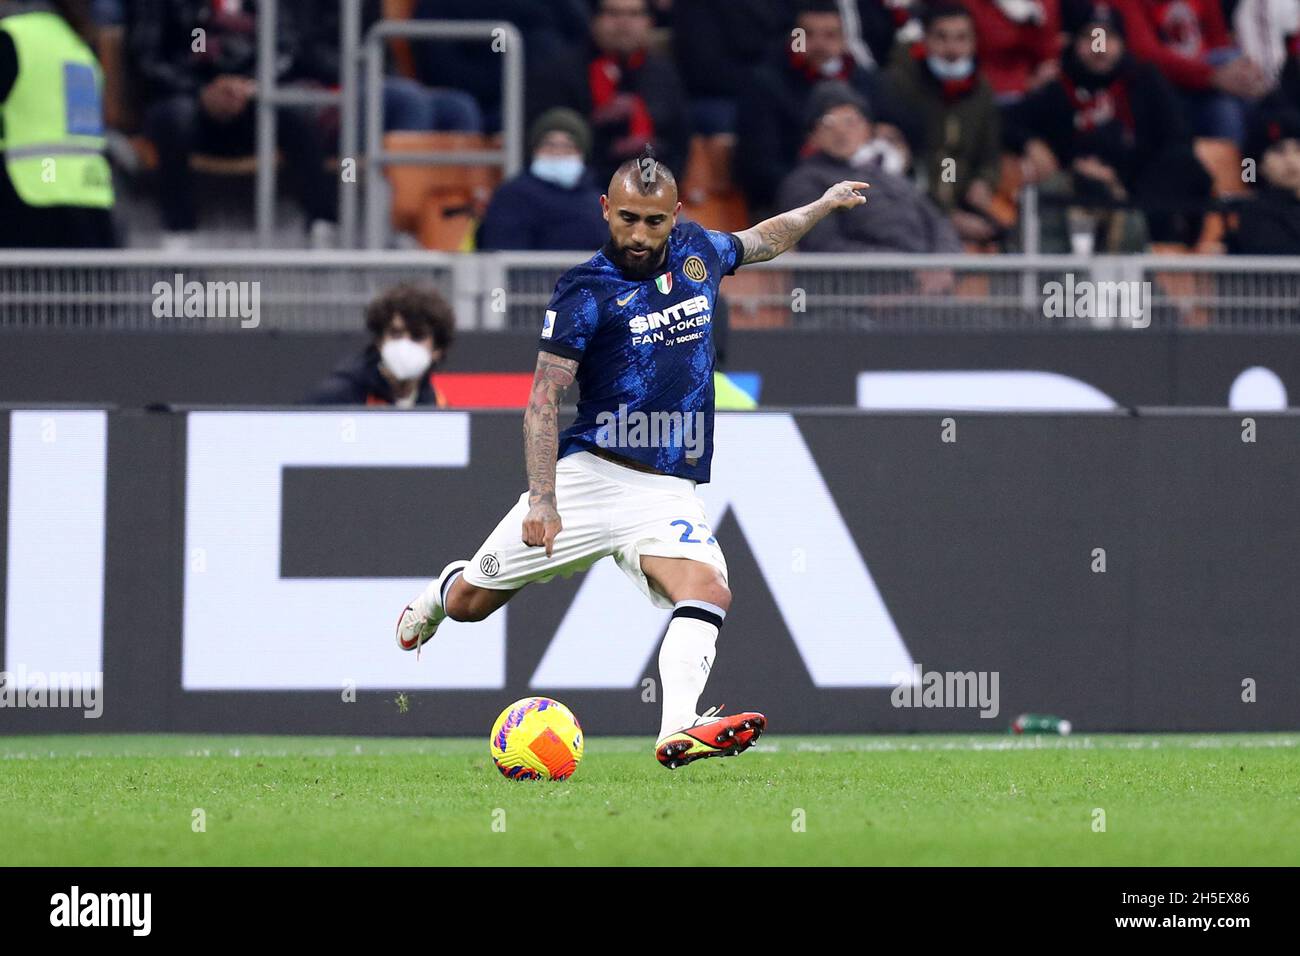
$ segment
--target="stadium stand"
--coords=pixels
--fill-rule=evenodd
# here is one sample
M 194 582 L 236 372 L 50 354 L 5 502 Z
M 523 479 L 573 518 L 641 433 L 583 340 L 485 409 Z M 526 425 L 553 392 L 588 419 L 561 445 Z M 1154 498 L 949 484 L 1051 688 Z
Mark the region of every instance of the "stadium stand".
M 580 51 L 595 22 L 607 24 L 597 41 L 609 45 L 608 26 L 641 11 L 651 16 L 645 49 L 677 69 L 685 83 L 692 126 L 678 174 L 684 215 L 712 229 L 738 231 L 763 211 L 744 190 L 747 141 L 732 131 L 737 108 L 762 72 L 782 63 L 820 70 L 826 76 L 855 76 L 878 97 L 893 98 L 884 73 L 906 63 L 915 83 L 943 88 L 924 52 L 922 21 L 951 2 L 884 3 L 880 0 L 773 0 L 759 4 L 742 30 L 722 9 L 707 3 L 692 11 L 631 0 L 567 0 L 538 20 L 526 5 L 494 0 L 481 5 L 481 16 L 499 16 L 518 27 L 530 50 L 530 84 L 544 73 L 546 51 Z M 438 163 L 385 164 L 386 191 L 362 201 L 384 205 L 385 244 L 453 253 L 474 250 L 476 229 L 496 187 L 513 172 L 480 156 L 507 153 L 506 133 L 389 129 L 382 139 L 386 152 L 442 155 Z M 1105 0 L 1084 4 L 1045 0 L 1004 7 L 993 0 L 959 0 L 972 15 L 977 35 L 976 72 L 989 77 L 1004 115 L 1020 96 L 1057 76 L 1068 27 L 1091 20 L 1113 24 L 1119 37 L 1133 36 L 1131 58 L 1148 60 L 1185 87 L 1207 68 L 1176 62 L 1151 44 L 1171 42 L 1151 26 L 1143 0 Z M 103 71 L 102 106 L 118 198 L 114 215 L 123 245 L 140 250 L 158 246 L 161 236 L 154 194 L 159 170 L 158 146 L 144 132 L 145 91 L 134 55 L 141 15 L 151 10 L 187 11 L 205 24 L 213 7 L 201 0 L 125 5 L 123 21 L 100 25 L 93 45 Z M 1202 225 L 1183 241 L 1146 241 L 1146 252 L 1203 261 L 1202 272 L 1155 270 L 1133 264 L 1127 272 L 1146 271 L 1167 295 L 1201 303 L 1176 312 L 1189 324 L 1217 323 L 1231 310 L 1213 303 L 1221 286 L 1210 257 L 1244 248 L 1230 241 L 1239 208 L 1261 189 L 1243 170 L 1258 160 L 1234 137 L 1200 136 L 1191 141 L 1191 155 L 1213 184 L 1209 197 L 1181 199 Z M 200 225 L 200 248 L 246 248 L 257 243 L 251 229 L 256 156 L 196 152 L 189 158 L 196 200 L 213 212 L 212 223 Z M 968 253 L 1037 253 L 1051 197 L 1040 196 L 1018 145 L 1005 137 L 993 195 L 982 213 L 995 225 L 995 239 L 964 243 Z M 1246 114 L 1256 124 L 1295 106 L 1300 49 L 1295 37 L 1248 31 L 1235 51 L 1265 59 L 1271 91 L 1246 103 Z M 792 315 L 775 273 L 755 270 L 750 278 L 734 277 L 736 327 L 772 327 L 811 320 Z M 454 23 L 480 9 L 456 0 L 360 0 L 340 5 L 346 16 L 355 8 L 363 33 L 377 22 L 419 23 L 445 15 Z M 1005 290 L 1025 284 L 1030 271 L 959 269 L 949 291 L 955 299 L 987 303 L 1022 296 Z M 963 214 L 951 184 L 936 179 L 944 157 L 917 151 L 903 139 L 906 173 L 954 216 Z M 430 40 L 388 36 L 384 44 L 387 74 L 411 83 L 426 73 L 424 51 Z M 301 211 L 277 199 L 276 246 L 301 249 L 305 243 Z M 1229 45 L 1240 19 L 1203 5 L 1205 58 L 1213 58 L 1221 18 Z M 798 58 L 799 22 L 842 33 L 817 40 L 830 60 Z M 283 192 L 308 175 L 290 162 L 282 134 L 274 160 Z M 709 43 L 736 77 L 713 84 L 699 62 L 708 59 Z M 859 284 L 848 296 L 909 296 L 902 277 L 886 290 Z M 332 144 L 340 126 L 337 108 L 317 109 L 319 129 Z M 1131 193 L 1117 204 L 1140 219 L 1150 197 Z M 1197 105 L 1184 96 L 1178 101 L 1188 128 L 1195 126 Z M 323 164 L 335 176 L 343 159 L 334 145 Z M 485 115 L 500 118 L 500 99 L 480 103 Z M 294 0 L 279 0 L 279 23 L 296 9 Z M 890 101 L 880 111 L 898 117 L 903 103 Z M 787 173 L 808 154 L 805 147 L 783 167 Z M 1108 121 L 1122 134 L 1123 108 Z M 1270 316 L 1271 299 L 1265 295 L 1254 301 Z M 338 238 L 344 248 L 360 241 L 356 233 Z M 499 90 L 501 64 L 490 60 Z M 467 75 L 467 93 L 483 98 Z M 344 30 L 333 53 L 343 57 Z M 461 41 L 432 43 L 445 51 Z M 630 92 L 634 113 L 639 94 Z

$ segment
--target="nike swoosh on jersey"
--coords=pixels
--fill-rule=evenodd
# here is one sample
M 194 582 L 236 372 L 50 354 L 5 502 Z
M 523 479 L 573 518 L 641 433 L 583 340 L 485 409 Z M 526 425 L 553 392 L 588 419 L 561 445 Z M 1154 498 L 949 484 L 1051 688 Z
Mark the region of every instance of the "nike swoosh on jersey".
M 616 299 L 617 304 L 619 307 L 623 307 L 635 297 L 638 291 L 634 291 L 623 299 Z

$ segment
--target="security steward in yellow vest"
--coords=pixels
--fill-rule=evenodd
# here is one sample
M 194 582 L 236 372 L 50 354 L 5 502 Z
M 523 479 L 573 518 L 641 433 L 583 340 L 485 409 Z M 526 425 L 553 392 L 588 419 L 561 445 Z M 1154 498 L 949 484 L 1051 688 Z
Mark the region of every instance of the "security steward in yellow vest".
M 103 76 L 87 38 L 92 27 L 84 0 L 43 3 L 0 2 L 0 246 L 38 248 L 85 248 L 115 245 L 111 214 L 114 198 L 104 130 L 102 100 Z

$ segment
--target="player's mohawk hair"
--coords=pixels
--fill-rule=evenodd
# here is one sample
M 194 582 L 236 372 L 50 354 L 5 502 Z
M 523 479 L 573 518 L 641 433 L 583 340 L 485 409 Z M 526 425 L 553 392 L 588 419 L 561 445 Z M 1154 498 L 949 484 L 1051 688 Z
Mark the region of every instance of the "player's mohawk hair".
M 653 147 L 648 142 L 638 157 L 627 160 L 619 166 L 614 175 L 614 181 L 626 179 L 634 182 L 642 195 L 648 195 L 669 186 L 676 190 L 675 176 L 667 166 L 655 158 Z

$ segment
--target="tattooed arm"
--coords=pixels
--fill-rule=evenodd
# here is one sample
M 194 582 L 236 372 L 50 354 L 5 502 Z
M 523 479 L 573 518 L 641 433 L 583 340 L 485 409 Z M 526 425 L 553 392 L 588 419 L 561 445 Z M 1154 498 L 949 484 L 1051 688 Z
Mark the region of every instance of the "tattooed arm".
M 822 197 L 814 202 L 768 219 L 749 229 L 736 233 L 742 244 L 743 255 L 740 265 L 769 260 L 791 248 L 814 226 L 829 214 L 837 210 L 852 208 L 866 202 L 866 197 L 857 191 L 869 188 L 866 182 L 844 181 L 831 186 Z
M 558 408 L 574 380 L 578 361 L 540 350 L 524 422 L 524 439 L 526 466 L 529 483 L 529 511 L 523 523 L 522 541 L 529 546 L 544 546 L 548 557 L 552 554 L 554 539 L 563 528 L 556 504 L 555 480 L 558 446 Z

